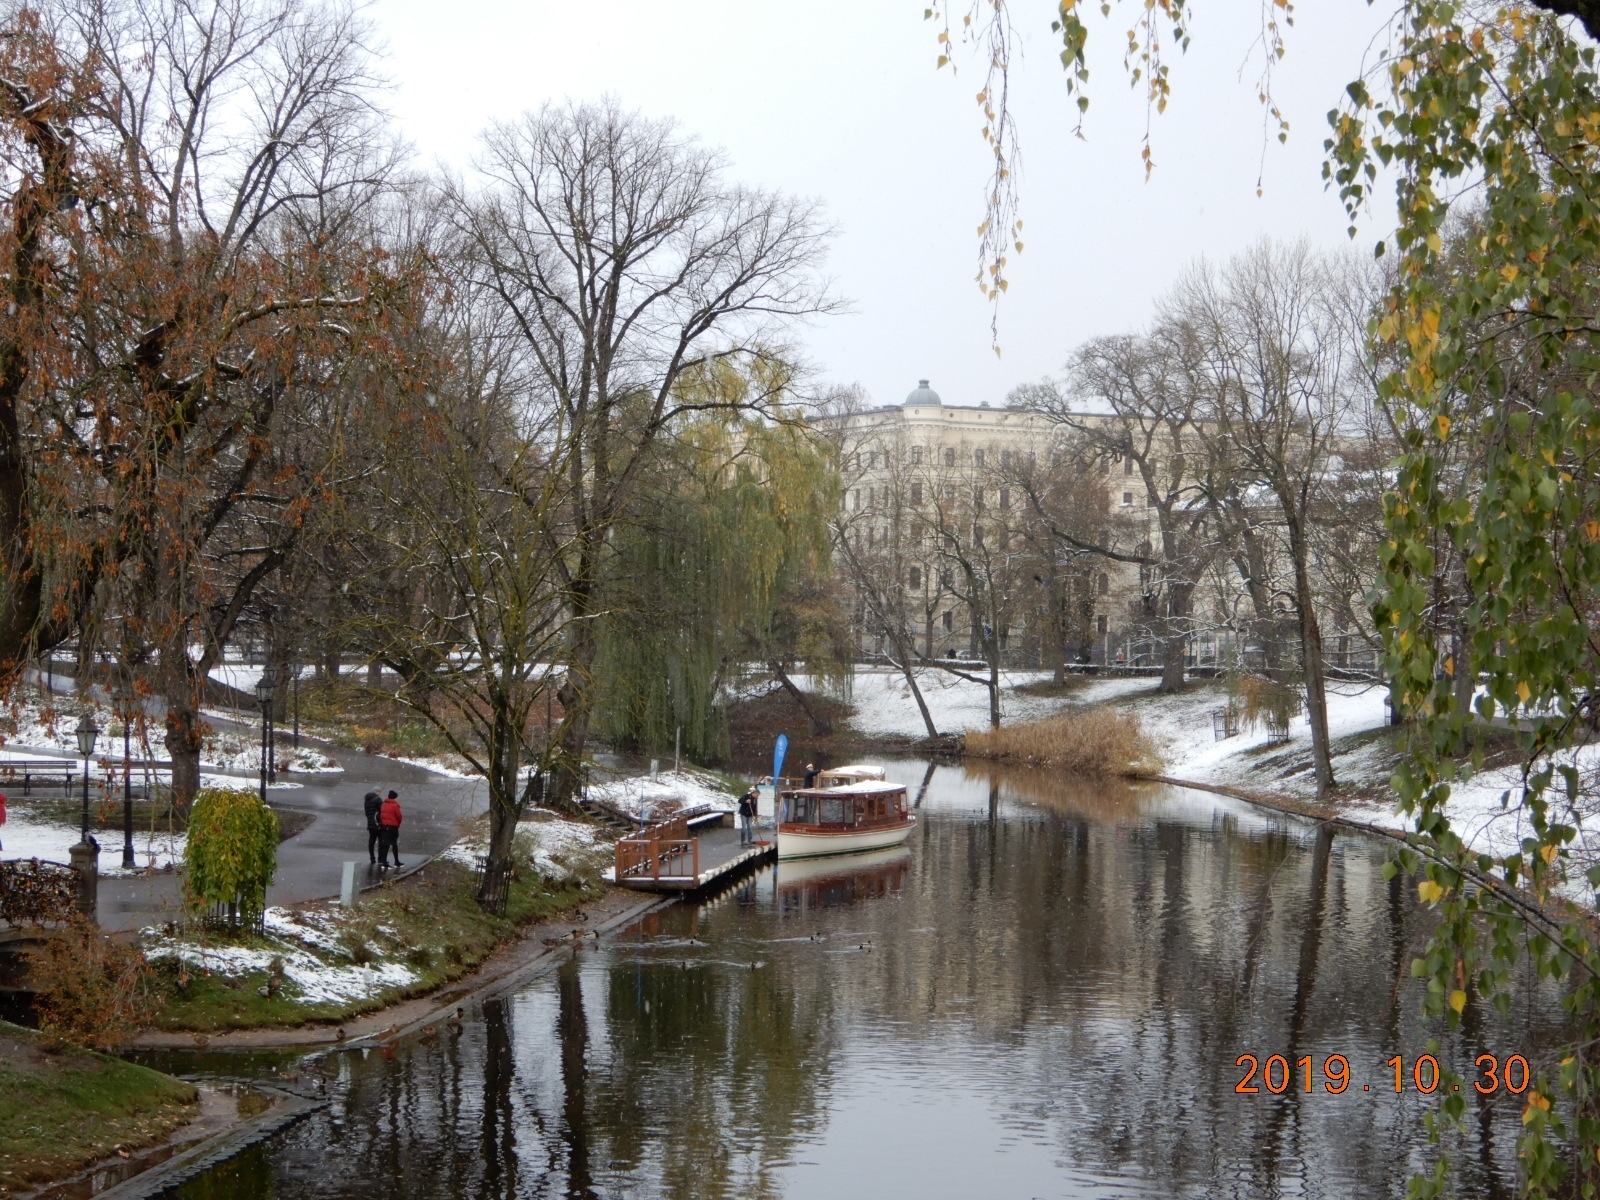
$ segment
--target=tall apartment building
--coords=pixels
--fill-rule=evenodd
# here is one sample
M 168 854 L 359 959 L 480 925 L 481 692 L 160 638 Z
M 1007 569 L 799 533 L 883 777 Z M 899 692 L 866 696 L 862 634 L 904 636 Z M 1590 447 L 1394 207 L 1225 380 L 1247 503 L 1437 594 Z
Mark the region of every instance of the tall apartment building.
M 1057 652 L 1069 660 L 1102 661 L 1128 652 L 1125 613 L 1139 585 L 1139 568 L 1061 552 L 1029 511 L 1027 484 L 1046 466 L 1060 464 L 1070 434 L 1044 415 L 1019 409 L 947 404 L 923 379 L 903 402 L 827 417 L 820 422 L 840 446 L 844 489 L 840 521 L 850 542 L 840 567 L 849 575 L 865 571 L 902 606 L 904 624 L 920 652 L 930 657 L 981 657 L 980 625 L 986 613 L 993 613 L 995 639 L 1007 664 L 1043 666 Z M 1102 465 L 1091 482 L 1105 504 L 1136 524 L 1145 507 L 1143 482 L 1121 479 L 1119 466 Z M 869 655 L 887 651 L 881 622 L 864 601 L 857 604 L 860 649 Z M 991 604 L 975 605 L 965 566 L 981 557 Z

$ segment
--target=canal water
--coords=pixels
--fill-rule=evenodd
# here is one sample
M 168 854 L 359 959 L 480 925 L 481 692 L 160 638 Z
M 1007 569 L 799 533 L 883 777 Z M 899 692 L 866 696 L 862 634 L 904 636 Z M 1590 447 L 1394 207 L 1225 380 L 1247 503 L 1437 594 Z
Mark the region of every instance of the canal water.
M 905 850 L 849 861 L 778 864 L 704 903 L 676 905 L 591 948 L 428 1043 L 324 1057 L 332 1109 L 183 1188 L 187 1200 L 338 1197 L 906 1198 L 1403 1196 L 1407 1177 L 1426 1161 L 1427 1062 L 1413 1072 L 1430 1036 L 1409 967 L 1429 928 L 1411 884 L 1382 878 L 1389 846 L 1195 791 L 901 762 L 884 764 L 919 803 L 920 822 Z M 1487 1099 L 1470 1091 L 1465 1134 L 1448 1137 L 1462 1196 L 1511 1197 L 1521 1101 L 1502 1085 Z M 1464 1033 L 1444 1039 L 1437 1057 L 1470 1080 L 1477 1054 L 1525 1055 L 1537 1068 L 1561 1031 L 1556 997 L 1531 992 L 1508 1022 L 1470 1007 Z M 1253 1094 L 1237 1091 L 1254 1055 Z

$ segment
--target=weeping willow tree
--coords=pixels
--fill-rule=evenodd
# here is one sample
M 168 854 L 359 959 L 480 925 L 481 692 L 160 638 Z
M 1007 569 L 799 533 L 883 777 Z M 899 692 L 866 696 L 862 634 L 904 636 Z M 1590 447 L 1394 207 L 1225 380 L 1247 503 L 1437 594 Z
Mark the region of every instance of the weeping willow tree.
M 656 453 L 627 520 L 619 525 L 611 548 L 607 612 L 599 632 L 597 729 L 616 745 L 670 749 L 680 728 L 684 753 L 703 760 L 725 756 L 729 747 L 725 713 L 719 699 L 725 684 L 744 674 L 746 663 L 803 662 L 808 673 L 836 683 L 847 673 L 848 653 L 834 631 L 843 627 L 830 590 L 828 522 L 838 504 L 837 472 L 828 449 L 804 424 L 782 410 L 746 415 L 728 410 L 727 396 L 770 390 L 771 384 L 725 367 L 699 374 L 684 387 L 717 393 L 716 408 L 688 421 Z

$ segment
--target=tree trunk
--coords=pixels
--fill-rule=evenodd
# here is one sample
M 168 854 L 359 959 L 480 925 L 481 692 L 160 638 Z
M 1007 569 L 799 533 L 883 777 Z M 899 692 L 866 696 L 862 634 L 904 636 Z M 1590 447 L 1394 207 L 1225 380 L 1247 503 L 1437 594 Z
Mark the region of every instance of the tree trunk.
M 828 736 L 834 731 L 831 722 L 817 712 L 804 692 L 795 685 L 778 660 L 769 660 L 768 666 L 780 683 L 804 710 L 811 723 L 811 731 L 814 736 Z
M 999 659 L 997 641 L 992 639 L 996 643 L 990 647 L 988 691 L 990 724 L 991 729 L 997 729 L 1001 726 L 1000 681 Z
M 171 805 L 178 811 L 187 811 L 200 787 L 200 754 L 205 726 L 195 705 L 193 688 L 185 683 L 169 689 L 166 696 L 165 744 L 171 764 Z
M 572 808 L 582 785 L 582 765 L 593 701 L 593 669 L 598 653 L 598 641 L 595 628 L 594 595 L 590 583 L 573 585 L 569 594 L 572 608 L 566 672 L 556 695 L 564 713 L 549 752 L 551 759 L 550 803 L 560 807 Z M 583 569 L 580 577 L 587 580 L 589 573 Z
M 1192 604 L 1192 586 L 1187 584 L 1169 586 L 1164 634 L 1162 640 L 1162 674 L 1159 690 L 1162 694 L 1171 694 L 1182 690 L 1186 676 L 1187 620 Z
M 1320 627 L 1316 616 L 1308 563 L 1309 549 L 1306 541 L 1302 513 L 1291 505 L 1288 492 L 1285 488 L 1280 497 L 1283 501 L 1293 563 L 1306 692 L 1308 722 L 1311 734 L 1314 771 L 1319 799 L 1325 798 L 1336 787 L 1332 765 L 1326 703 L 1326 692 Z
M 895 642 L 897 654 L 900 660 L 899 665 L 924 722 L 929 740 L 938 739 L 939 733 L 915 677 L 915 673 L 911 663 L 912 656 L 910 652 L 911 648 L 903 643 L 897 636 Z
M 495 697 L 496 708 L 489 738 L 491 744 L 487 746 L 490 832 L 488 867 L 477 899 L 481 905 L 488 905 L 495 897 L 502 874 L 512 861 L 515 837 L 522 810 L 523 794 L 518 786 L 521 762 L 519 738 L 508 711 L 504 709 L 504 697 Z

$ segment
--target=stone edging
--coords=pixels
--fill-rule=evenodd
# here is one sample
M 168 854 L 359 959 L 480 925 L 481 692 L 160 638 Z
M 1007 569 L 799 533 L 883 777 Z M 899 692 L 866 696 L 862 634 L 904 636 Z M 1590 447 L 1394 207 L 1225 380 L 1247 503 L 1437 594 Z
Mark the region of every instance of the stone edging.
M 247 1149 L 270 1138 L 290 1125 L 328 1106 L 327 1100 L 312 1099 L 260 1083 L 250 1083 L 251 1087 L 274 1096 L 278 1102 L 265 1113 L 220 1132 L 173 1157 L 98 1194 L 96 1200 L 150 1200 L 190 1180 Z

